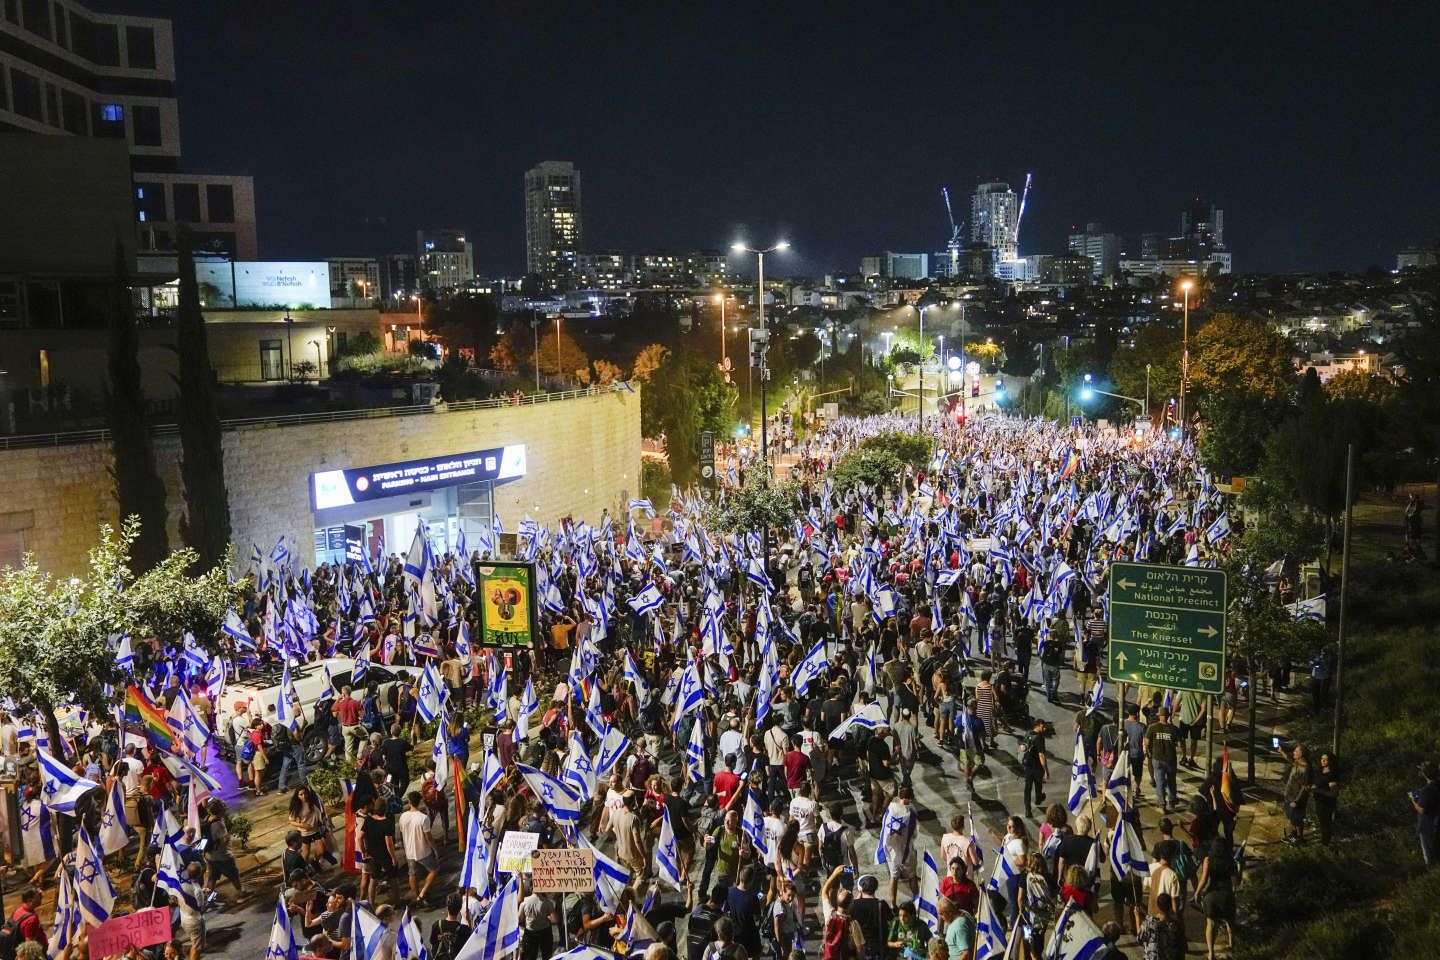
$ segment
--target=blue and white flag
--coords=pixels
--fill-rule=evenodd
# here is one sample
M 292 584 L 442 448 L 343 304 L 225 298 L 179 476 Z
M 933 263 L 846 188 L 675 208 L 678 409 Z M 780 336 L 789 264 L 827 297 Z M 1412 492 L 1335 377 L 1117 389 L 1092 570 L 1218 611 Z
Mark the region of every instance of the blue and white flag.
M 374 960 L 381 956 L 381 950 L 387 929 L 386 924 L 369 910 L 357 903 L 352 905 L 352 923 L 351 927 L 352 947 L 351 953 L 353 960 Z
M 1129 750 L 1121 749 L 1117 751 L 1115 763 L 1107 778 L 1104 789 L 1105 794 L 1111 799 L 1122 816 L 1127 808 L 1126 798 L 1129 792 L 1130 784 Z
M 887 719 L 883 709 L 878 702 L 871 702 L 837 725 L 828 737 L 832 741 L 843 740 L 857 729 L 876 730 L 887 725 Z
M 624 679 L 633 686 L 638 704 L 643 708 L 648 705 L 650 694 L 649 688 L 630 651 L 627 649 L 625 654 L 624 669 Z
M 425 581 L 430 573 L 432 555 L 426 532 L 424 521 L 417 521 L 417 526 L 410 549 L 403 566 L 403 574 L 406 579 L 412 581 L 417 585 Z
M 190 785 L 194 782 L 209 792 L 218 794 L 221 788 L 219 782 L 203 768 L 182 757 L 161 750 L 161 760 L 180 786 Z
M 572 786 L 585 802 L 596 796 L 597 778 L 593 763 L 579 734 L 572 731 L 569 736 L 569 752 L 563 768 L 562 779 Z
M 76 884 L 75 891 L 82 919 L 88 925 L 100 925 L 110 918 L 118 892 L 104 870 L 103 859 L 104 854 L 95 841 L 82 826 L 78 834 L 75 872 Z
M 594 858 L 594 877 L 596 898 L 606 911 L 613 913 L 618 909 L 621 895 L 627 886 L 631 875 L 629 870 L 599 850 L 580 831 L 576 837 L 580 848 L 590 850 Z
M 741 821 L 741 828 L 750 839 L 761 856 L 762 862 L 768 860 L 770 851 L 766 840 L 765 831 L 764 813 L 754 789 L 746 785 L 746 798 Z
M 1326 622 L 1327 616 L 1327 604 L 1326 595 L 1322 594 L 1315 597 L 1286 605 L 1285 609 L 1290 612 L 1296 621 L 1312 621 L 1322 623 Z
M 476 896 L 484 898 L 488 891 L 491 880 L 492 860 L 488 831 L 481 823 L 478 806 L 471 806 L 465 827 L 466 849 L 458 886 L 461 891 L 474 890 Z
M 77 801 L 87 792 L 98 788 L 98 784 L 79 775 L 58 760 L 38 744 L 36 750 L 39 761 L 42 798 L 45 804 L 51 811 L 73 815 Z
M 1104 693 L 1104 681 L 1103 677 L 1098 675 L 1088 699 L 1086 713 L 1087 715 L 1092 714 L 1103 705 Z
M 955 585 L 960 579 L 964 572 L 959 569 L 945 569 L 940 571 L 936 577 L 936 586 L 946 588 Z
M 206 694 L 212 704 L 218 703 L 224 690 L 227 678 L 227 669 L 224 659 L 218 655 L 211 657 L 204 675 Z
M 22 847 L 25 865 L 37 868 L 54 859 L 58 854 L 53 820 L 49 810 L 39 798 L 27 801 L 22 800 L 19 806 L 19 819 L 22 835 Z
M 903 816 L 891 813 L 891 808 L 887 808 L 882 819 L 881 829 L 875 854 L 875 864 L 887 864 L 892 853 L 899 854 L 898 859 L 902 861 L 901 866 L 906 858 L 905 854 L 909 849 L 914 826 L 914 812 L 907 809 Z M 894 846 L 893 838 L 900 837 L 900 846 Z
M 1093 773 L 1089 768 L 1084 746 L 1082 729 L 1077 729 L 1071 771 L 1071 775 L 1067 806 L 1072 813 L 1077 813 L 1084 803 L 1095 796 L 1095 789 Z
M 675 712 L 672 721 L 672 730 L 678 729 L 680 720 L 688 713 L 697 708 L 703 703 L 707 692 L 706 686 L 702 683 L 696 665 L 692 663 L 687 665 L 681 677 L 675 696 Z
M 663 605 L 664 597 L 653 583 L 647 585 L 638 593 L 626 601 L 638 616 L 652 613 Z
M 916 903 L 916 913 L 924 921 L 931 931 L 932 936 L 942 936 L 942 929 L 938 911 L 938 905 L 940 898 L 940 875 L 932 854 L 927 850 L 923 855 L 919 875 L 919 887 Z
M 563 782 L 538 769 L 517 762 L 516 767 L 533 793 L 541 799 L 548 813 L 563 827 L 577 826 L 579 822 L 582 800 L 572 788 Z
M 1003 918 L 994 913 L 990 896 L 981 895 L 976 922 L 976 937 L 975 960 L 998 960 L 1006 955 L 1008 938 Z
M 1057 922 L 1056 928 L 1051 938 L 1045 957 L 1055 960 L 1089 960 L 1102 954 L 1107 946 L 1100 929 L 1083 910 L 1076 909 L 1076 904 L 1072 900 L 1066 906 Z
M 523 695 L 519 713 L 516 724 L 516 742 L 523 743 L 528 737 L 530 717 L 538 710 L 538 700 L 534 691 L 532 679 L 528 677 Z
M 518 950 L 520 943 L 518 876 L 512 875 L 480 921 L 475 924 L 472 934 L 454 960 L 498 960 Z
M 606 777 L 624 754 L 632 743 L 617 726 L 607 726 L 598 748 L 595 766 L 595 773 L 598 778 Z
M 49 939 L 48 956 L 52 958 L 65 956 L 68 948 L 78 937 L 83 926 L 73 882 L 68 872 L 61 869 L 58 873 L 58 885 L 55 915 Z
M 1123 880 L 1131 874 L 1149 875 L 1149 866 L 1145 851 L 1132 824 L 1122 817 L 1113 831 L 1109 848 L 1109 862 L 1117 879 Z
M 120 778 L 114 778 L 108 791 L 106 806 L 101 817 L 98 841 L 105 855 L 111 854 L 123 849 L 128 845 L 129 829 L 125 813 L 124 798 Z
M 641 510 L 650 518 L 654 518 L 656 514 L 655 509 L 650 499 L 646 498 L 637 498 L 629 500 L 627 510 L 631 512 L 637 510 Z
M 703 723 L 697 719 L 692 725 L 691 731 L 686 750 L 686 763 L 688 776 L 691 782 L 699 782 L 705 779 L 704 769 L 705 749 L 703 730 Z
M 658 878 L 678 891 L 682 889 L 676 840 L 668 807 L 662 807 L 662 823 L 660 835 L 655 849 L 654 864 Z
M 396 960 L 429 960 L 429 955 L 420 926 L 407 906 L 398 925 L 395 949 Z
M 299 724 L 298 711 L 295 704 L 298 699 L 291 674 L 289 659 L 287 659 L 283 668 L 281 681 L 276 702 L 276 717 L 278 722 L 286 726 L 292 733 L 297 730 Z
M 222 625 L 222 633 L 231 639 L 235 645 L 239 649 L 253 652 L 256 648 L 255 642 L 249 633 L 246 627 L 234 610 L 231 608 L 226 611 L 226 618 Z
M 441 679 L 433 663 L 427 663 L 422 672 L 416 700 L 416 711 L 423 721 L 432 723 L 441 712 Z
M 355 653 L 351 671 L 351 686 L 358 689 L 358 685 L 364 680 L 369 671 L 371 664 L 369 652 L 369 644 L 367 640 L 362 639 Z
M 822 636 L 815 644 L 796 668 L 792 676 L 792 682 L 797 693 L 802 696 L 806 695 L 810 683 L 822 674 L 829 666 L 825 640 Z
M 300 947 L 282 893 L 278 899 L 276 911 L 264 960 L 298 960 Z
M 1009 861 L 1002 849 L 996 851 L 996 862 L 987 884 L 988 889 L 1002 895 L 1005 894 L 1008 881 L 1017 874 L 1017 870 Z M 986 899 L 982 896 L 982 902 Z
M 642 913 L 638 913 L 633 904 L 627 911 L 625 927 L 619 940 L 627 957 L 642 957 L 648 948 L 659 939 L 658 933 Z M 651 890 L 652 894 L 656 888 L 653 884 Z
M 125 632 L 115 636 L 116 643 L 115 658 L 115 665 L 117 669 L 134 674 L 134 656 L 129 633 Z
M 1223 513 L 1205 529 L 1205 539 L 1207 544 L 1214 544 L 1228 536 L 1231 531 L 1230 523 L 1228 519 L 1228 513 Z

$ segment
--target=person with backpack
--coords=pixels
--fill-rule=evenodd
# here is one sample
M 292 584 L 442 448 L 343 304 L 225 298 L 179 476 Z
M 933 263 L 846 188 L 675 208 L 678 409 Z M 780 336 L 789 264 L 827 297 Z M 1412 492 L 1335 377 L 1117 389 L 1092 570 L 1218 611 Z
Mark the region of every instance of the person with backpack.
M 859 925 L 849 914 L 853 895 L 847 890 L 840 890 L 835 896 L 833 909 L 825 925 L 821 960 L 861 960 L 865 956 L 866 942 Z
M 937 905 L 937 910 L 949 960 L 974 960 L 975 928 L 975 920 L 970 914 L 958 907 L 954 902 L 942 897 Z
M 259 797 L 264 795 L 263 783 L 265 772 L 269 765 L 270 759 L 265 744 L 265 734 L 270 729 L 262 718 L 257 716 L 251 722 L 245 738 L 240 745 L 241 750 L 240 759 L 249 765 L 254 796 Z
M 5 923 L 0 926 L 0 956 L 4 956 L 7 948 L 10 956 L 14 957 L 21 943 L 32 941 L 39 944 L 43 950 L 48 950 L 48 938 L 38 913 L 43 895 L 39 889 L 31 887 L 22 892 L 20 904 Z
M 1035 804 L 1042 803 L 1044 799 L 1044 782 L 1048 776 L 1048 759 L 1045 740 L 1046 724 L 1044 720 L 1037 718 L 1030 733 L 1021 746 L 1021 764 L 1024 775 L 1024 802 L 1026 819 L 1032 817 L 1032 795 Z
M 429 960 L 454 960 L 471 935 L 471 927 L 460 919 L 464 901 L 460 893 L 453 892 L 446 898 L 446 915 L 432 924 L 429 940 L 430 947 Z
M 280 793 L 286 792 L 292 767 L 298 774 L 298 781 L 303 783 L 308 781 L 308 773 L 304 764 L 303 749 L 298 731 L 294 734 L 285 723 L 277 722 L 272 723 L 270 732 L 272 748 L 281 761 L 277 788 Z
M 729 917 L 722 916 L 715 921 L 713 931 L 714 939 L 703 952 L 701 960 L 750 960 L 750 956 L 745 947 L 736 941 L 734 925 Z
M 858 872 L 858 862 L 851 830 L 841 819 L 841 808 L 837 802 L 823 809 L 823 820 L 818 833 L 818 841 L 823 867 L 828 874 L 838 868 L 848 867 L 853 874 Z
M 237 864 L 229 849 L 229 815 L 223 803 L 218 797 L 212 797 L 205 807 L 201 828 L 205 842 L 204 857 L 206 869 L 206 892 L 214 892 L 220 879 L 229 879 L 236 889 L 237 897 L 241 897 L 244 893 Z
M 723 906 L 727 892 L 723 887 L 717 885 L 689 915 L 686 946 L 687 952 L 687 960 L 702 960 L 706 949 L 714 939 L 714 925 L 723 915 Z M 693 883 L 690 888 L 693 895 Z

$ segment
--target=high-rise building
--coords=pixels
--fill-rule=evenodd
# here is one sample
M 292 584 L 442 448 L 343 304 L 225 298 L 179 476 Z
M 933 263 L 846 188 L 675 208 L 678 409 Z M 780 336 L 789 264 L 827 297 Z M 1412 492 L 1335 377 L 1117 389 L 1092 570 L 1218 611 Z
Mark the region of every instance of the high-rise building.
M 374 257 L 337 257 L 328 259 L 330 294 L 332 306 L 345 306 L 356 307 L 367 306 L 381 298 L 380 273 L 380 262 Z
M 1180 237 L 1188 241 L 1193 253 L 1202 254 L 1214 250 L 1225 248 L 1223 233 L 1224 211 L 1196 196 L 1182 212 L 1180 218 Z
M 1008 183 L 995 181 L 978 185 L 972 197 L 970 226 L 972 243 L 986 243 L 992 252 L 992 262 L 996 264 L 1017 259 L 1018 253 L 1017 230 L 1020 199 Z
M 566 161 L 543 161 L 526 172 L 524 179 L 526 254 L 526 272 L 540 275 L 549 285 L 559 288 L 570 286 L 576 279 L 579 252 L 583 244 L 581 178 L 573 163 Z
M 386 301 L 393 301 L 407 298 L 419 292 L 419 285 L 417 277 L 417 260 L 415 254 L 407 253 L 392 253 L 383 255 L 379 258 L 379 268 L 380 298 Z
M 188 226 L 198 250 L 252 261 L 258 257 L 253 182 L 251 177 L 180 173 L 181 145 L 172 24 L 165 19 L 94 12 L 72 0 L 3 0 L 0 4 L 0 129 L 123 141 L 127 145 L 134 182 L 134 211 L 140 253 L 173 253 L 179 227 Z
M 1103 224 L 1096 222 L 1087 223 L 1084 233 L 1070 233 L 1068 244 L 1069 250 L 1077 255 L 1090 258 L 1093 263 L 1093 275 L 1098 278 L 1111 276 L 1118 268 L 1120 255 L 1120 239 L 1117 234 L 1104 232 Z
M 474 278 L 473 247 L 463 231 L 451 228 L 417 231 L 418 284 L 427 292 L 433 294 L 457 290 Z

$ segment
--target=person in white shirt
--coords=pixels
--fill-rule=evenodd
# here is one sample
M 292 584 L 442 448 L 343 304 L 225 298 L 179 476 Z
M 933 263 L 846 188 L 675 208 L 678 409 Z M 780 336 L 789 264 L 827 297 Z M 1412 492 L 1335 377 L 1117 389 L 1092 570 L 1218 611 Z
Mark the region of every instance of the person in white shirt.
M 813 796 L 815 788 L 813 782 L 797 791 L 789 804 L 789 815 L 799 823 L 798 839 L 804 850 L 801 860 L 802 867 L 807 864 L 815 849 L 817 843 L 820 814 L 820 806 Z
M 744 735 L 741 731 L 741 720 L 737 715 L 729 718 L 728 728 L 719 737 L 717 756 L 721 757 L 732 756 L 741 756 L 745 743 Z
M 412 900 L 424 900 L 437 876 L 438 868 L 438 857 L 431 835 L 431 819 L 425 810 L 422 795 L 417 791 L 407 795 L 408 809 L 398 817 L 397 825 L 408 866 L 409 893 Z M 423 873 L 425 878 L 417 894 L 417 877 Z

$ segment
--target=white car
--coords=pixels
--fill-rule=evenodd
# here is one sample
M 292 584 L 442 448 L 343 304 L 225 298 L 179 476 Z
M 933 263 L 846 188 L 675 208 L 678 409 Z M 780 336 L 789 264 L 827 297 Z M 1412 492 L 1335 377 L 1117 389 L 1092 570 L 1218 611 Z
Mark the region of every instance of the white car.
M 302 738 L 306 762 L 314 763 L 323 758 L 327 748 L 323 738 L 313 727 L 315 709 L 325 687 L 325 670 L 329 671 L 331 690 L 329 702 L 339 699 L 341 688 L 349 685 L 354 661 L 350 658 L 334 657 L 291 667 L 291 678 L 299 711 L 305 722 Z M 244 704 L 249 718 L 260 717 L 270 723 L 275 718 L 268 708 L 278 703 L 284 667 L 275 666 L 237 682 L 227 684 L 216 707 L 215 739 L 221 755 L 228 759 L 234 758 L 234 746 L 231 721 L 239 705 Z M 375 687 L 382 716 L 391 716 L 390 693 L 397 683 L 418 684 L 422 668 L 371 664 L 357 689 L 351 691 L 356 700 L 363 699 L 365 688 Z

